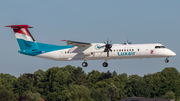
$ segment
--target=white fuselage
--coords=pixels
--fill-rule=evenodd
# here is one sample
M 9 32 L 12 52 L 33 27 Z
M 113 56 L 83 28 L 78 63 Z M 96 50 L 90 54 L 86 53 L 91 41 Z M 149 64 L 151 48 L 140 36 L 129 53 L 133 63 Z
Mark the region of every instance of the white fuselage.
M 102 59 L 106 60 L 113 59 L 123 59 L 142 58 L 150 58 L 169 57 L 177 55 L 172 51 L 170 49 L 166 48 L 161 44 L 113 44 L 111 50 L 113 50 L 109 52 L 109 58 L 107 58 L 107 52 L 103 52 L 105 48 L 98 48 L 100 47 L 104 45 L 105 44 L 99 43 L 93 43 L 92 46 L 88 47 L 81 47 L 75 46 L 71 48 L 67 49 L 53 51 L 35 56 L 38 57 L 55 60 L 60 61 L 64 61 L 83 60 L 98 60 Z

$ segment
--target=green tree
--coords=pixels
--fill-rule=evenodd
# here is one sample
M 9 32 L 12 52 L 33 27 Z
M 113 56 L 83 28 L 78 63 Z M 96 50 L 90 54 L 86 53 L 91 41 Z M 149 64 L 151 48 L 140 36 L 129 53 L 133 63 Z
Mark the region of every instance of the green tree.
M 98 79 L 101 80 L 112 78 L 112 75 L 108 69 L 107 73 L 103 73 L 105 72 L 101 73 L 101 77 Z
M 122 98 L 126 98 L 127 96 L 124 89 L 125 89 L 125 87 L 129 80 L 128 79 L 127 74 L 123 73 L 125 74 L 120 74 L 117 76 L 113 78 L 113 82 L 115 86 L 116 84 L 116 86 L 119 90 L 119 94 L 117 98 L 118 99 L 120 100 Z
M 91 96 L 94 100 L 95 101 L 108 101 L 108 98 L 106 90 L 102 88 L 97 89 L 93 88 L 91 92 Z
M 69 88 L 69 90 L 67 94 L 65 95 L 68 97 L 69 101 L 93 101 L 93 99 L 91 97 L 91 92 L 88 88 L 83 85 L 70 85 Z
M 127 96 L 130 97 L 134 95 L 138 97 L 150 97 L 151 91 L 150 86 L 145 82 L 144 78 L 141 77 L 137 75 L 133 75 L 129 76 L 129 82 L 127 83 L 125 88 Z
M 108 88 L 107 91 L 108 96 L 109 100 L 115 101 L 118 95 L 119 91 L 117 87 L 112 83 L 111 83 Z
M 0 101 L 15 101 L 16 99 L 14 96 L 13 92 L 5 90 L 6 89 L 1 89 L 0 92 Z
M 17 80 L 17 78 L 9 74 L 5 74 L 1 73 L 0 76 L 0 89 L 1 87 L 8 91 L 12 91 L 13 89 L 13 84 L 14 80 Z
M 63 71 L 68 71 L 71 75 L 73 73 L 76 68 L 76 67 L 69 65 L 66 66 L 61 68 L 59 68 Z
M 113 71 L 112 75 L 113 77 L 117 76 L 117 72 L 115 71 Z
M 46 72 L 44 77 L 41 81 L 38 86 L 40 90 L 39 91 L 41 92 L 39 92 L 44 98 L 47 94 L 47 99 L 51 101 L 51 100 L 53 101 L 53 99 L 59 99 L 60 101 L 64 101 L 63 93 L 63 89 L 64 91 L 67 87 L 69 83 L 68 82 L 68 81 L 70 77 L 70 75 L 68 71 L 62 71 L 61 68 L 57 67 L 53 67 L 49 69 Z
M 28 92 L 31 91 L 32 92 L 36 92 L 36 88 L 34 86 L 34 82 L 33 78 L 29 77 L 26 76 L 28 75 L 21 75 L 18 79 L 13 82 L 13 86 L 14 90 L 13 88 L 14 93 L 18 94 L 19 95 L 24 95 Z
M 41 95 L 38 93 L 27 92 L 29 93 L 25 94 L 30 97 L 31 100 L 29 101 L 40 101 L 41 99 Z
M 61 100 L 61 96 L 56 92 L 49 92 L 47 95 L 47 96 L 46 100 L 49 101 L 64 101 L 62 100 Z
M 171 91 L 168 92 L 167 91 L 163 97 L 167 99 L 175 99 L 175 93 Z
M 106 89 L 108 87 L 108 83 L 107 85 L 106 81 L 101 81 L 97 82 L 94 86 L 94 88 L 99 89 L 97 88 L 102 88 Z
M 44 78 L 46 73 L 42 70 L 40 68 L 39 70 L 34 72 L 34 76 L 35 74 L 37 78 L 37 82 L 41 82 L 43 78 Z
M 70 80 L 72 84 L 77 85 L 85 85 L 86 86 L 88 82 L 87 78 L 86 80 L 86 75 L 84 71 L 83 71 L 81 67 L 77 67 L 73 72 L 71 75 L 71 79 Z
M 98 71 L 93 70 L 92 72 L 88 73 L 87 80 L 88 78 L 88 84 L 91 89 L 95 83 L 98 82 L 100 77 L 101 77 L 101 73 Z
M 166 80 L 163 85 L 163 87 L 165 91 L 164 93 L 167 91 L 173 91 L 174 92 L 176 96 L 180 96 L 180 85 L 179 87 L 180 83 L 180 74 L 178 70 L 176 68 L 172 67 L 168 67 L 164 69 L 163 69 L 161 73 L 166 79 Z
M 40 68 L 39 70 L 34 72 L 34 76 L 35 74 L 37 78 L 37 93 L 38 91 L 41 95 L 44 91 L 44 85 L 46 74 L 47 73 L 42 70 Z
M 146 83 L 149 84 L 149 85 L 151 89 L 151 97 L 160 97 L 164 95 L 166 91 L 165 88 L 166 87 L 168 83 L 166 82 L 168 82 L 164 76 L 160 73 L 156 73 L 146 78 L 145 79 Z

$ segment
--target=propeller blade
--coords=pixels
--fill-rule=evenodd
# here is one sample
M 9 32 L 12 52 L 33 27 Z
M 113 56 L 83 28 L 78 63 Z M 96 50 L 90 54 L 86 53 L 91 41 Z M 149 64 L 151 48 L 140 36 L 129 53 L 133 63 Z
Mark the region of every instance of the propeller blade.
M 105 47 L 105 45 L 104 45 L 102 46 L 98 47 L 101 48 Z
M 112 52 L 112 50 L 110 48 L 109 50 Z
M 105 48 L 104 52 L 107 52 L 108 50 L 109 49 Z

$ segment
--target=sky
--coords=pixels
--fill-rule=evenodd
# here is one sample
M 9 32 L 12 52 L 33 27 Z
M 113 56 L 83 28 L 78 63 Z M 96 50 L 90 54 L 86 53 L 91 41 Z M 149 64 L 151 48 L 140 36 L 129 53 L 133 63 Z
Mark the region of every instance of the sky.
M 61 45 L 66 45 L 66 43 L 60 40 L 70 40 L 91 43 L 102 43 L 109 38 L 115 44 L 122 43 L 128 39 L 134 44 L 153 43 L 160 43 L 175 52 L 177 56 L 169 58 L 169 63 L 164 62 L 165 58 L 139 59 L 110 60 L 108 60 L 109 66 L 105 68 L 101 65 L 105 60 L 92 60 L 88 61 L 88 67 L 83 67 L 83 70 L 87 73 L 93 70 L 97 70 L 101 72 L 107 72 L 108 70 L 111 72 L 115 71 L 119 74 L 125 73 L 129 75 L 136 75 L 143 76 L 150 73 L 154 73 L 162 71 L 165 67 L 174 67 L 180 72 L 179 62 L 180 46 L 179 48 L 180 40 L 179 41 L 180 33 L 180 0 L 169 1 L 171 0 L 88 0 L 19 0 L 0 0 L 0 73 L 7 73 L 18 77 L 22 74 L 27 73 L 33 73 L 39 69 L 41 69 L 45 71 L 54 66 L 63 67 L 67 65 L 77 66 L 81 66 L 83 61 L 56 61 L 23 55 L 18 53 L 19 47 L 14 34 L 13 30 L 4 26 L 8 25 L 27 24 L 33 27 L 30 31 L 37 42 Z

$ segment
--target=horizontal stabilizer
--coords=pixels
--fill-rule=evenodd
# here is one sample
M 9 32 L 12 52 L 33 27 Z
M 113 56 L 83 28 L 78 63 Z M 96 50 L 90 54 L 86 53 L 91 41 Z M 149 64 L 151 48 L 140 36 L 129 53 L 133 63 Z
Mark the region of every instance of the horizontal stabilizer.
M 18 28 L 34 28 L 29 26 L 29 25 L 7 25 L 9 26 L 5 26 L 5 27 Z

